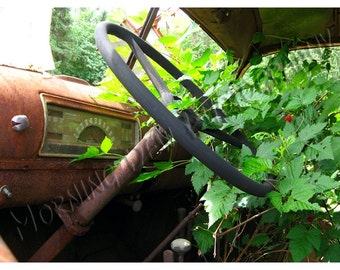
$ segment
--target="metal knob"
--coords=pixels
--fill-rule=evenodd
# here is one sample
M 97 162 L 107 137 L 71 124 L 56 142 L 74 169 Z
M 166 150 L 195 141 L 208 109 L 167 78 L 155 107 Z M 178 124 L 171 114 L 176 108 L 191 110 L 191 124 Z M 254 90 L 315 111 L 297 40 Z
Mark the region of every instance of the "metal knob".
M 182 238 L 177 238 L 171 242 L 171 249 L 178 254 L 178 260 L 179 262 L 183 262 L 184 260 L 184 254 L 190 250 L 191 248 L 191 243 L 189 240 Z
M 25 115 L 16 115 L 11 119 L 12 123 L 12 129 L 16 131 L 22 131 L 28 128 L 29 126 L 29 121 L 27 116 Z
M 12 194 L 9 189 L 7 185 L 5 185 L 0 188 L 0 193 L 3 194 L 8 197 L 12 197 Z

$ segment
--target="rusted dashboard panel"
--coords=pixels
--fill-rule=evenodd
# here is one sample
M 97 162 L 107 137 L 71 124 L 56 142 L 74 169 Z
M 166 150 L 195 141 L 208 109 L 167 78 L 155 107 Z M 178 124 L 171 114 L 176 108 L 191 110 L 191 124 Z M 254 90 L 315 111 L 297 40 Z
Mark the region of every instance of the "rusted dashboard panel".
M 4 66 L 0 66 L 0 118 L 2 126 L 0 138 L 0 208 L 18 207 L 33 204 L 59 204 L 70 201 L 81 202 L 105 178 L 105 171 L 108 167 L 113 165 L 115 155 L 126 155 L 140 140 L 146 131 L 141 132 L 139 120 L 135 118 L 137 112 L 135 108 L 124 104 L 104 101 L 96 98 L 100 90 L 73 79 L 66 80 L 62 77 Z M 147 184 L 147 191 L 151 191 L 178 188 L 189 185 L 189 181 L 183 181 L 184 176 L 183 169 L 178 168 Z M 99 146 L 105 136 L 112 140 L 113 146 L 108 156 L 69 163 L 72 159 L 84 153 L 89 146 Z M 179 159 L 188 158 L 188 154 L 176 145 L 172 145 L 158 154 L 157 160 L 168 159 L 170 152 L 173 159 Z M 144 184 L 133 184 L 123 190 L 122 194 L 140 192 L 141 187 L 145 188 Z
M 106 102 L 95 98 L 99 92 L 97 88 L 74 82 L 67 81 L 47 74 L 3 66 L 0 66 L 0 116 L 2 127 L 0 139 L 0 208 L 23 206 L 29 204 L 40 204 L 72 200 L 79 201 L 96 187 L 104 177 L 105 168 L 113 165 L 113 159 L 107 158 L 70 163 L 72 158 L 85 152 L 88 146 L 99 146 L 102 139 L 107 136 L 114 142 L 113 153 L 126 154 L 141 139 L 139 124 L 135 116 L 135 109 L 124 104 Z

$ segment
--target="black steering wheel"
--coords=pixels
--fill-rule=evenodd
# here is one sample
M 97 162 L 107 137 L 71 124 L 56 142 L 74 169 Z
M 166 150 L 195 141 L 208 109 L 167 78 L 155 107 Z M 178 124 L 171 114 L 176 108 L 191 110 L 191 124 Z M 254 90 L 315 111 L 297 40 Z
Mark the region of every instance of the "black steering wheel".
M 147 58 L 146 55 L 156 62 L 176 79 L 181 78 L 184 74 L 155 49 L 135 34 L 120 26 L 109 22 L 102 22 L 97 25 L 95 32 L 95 38 L 98 49 L 106 62 L 113 72 L 125 87 L 136 100 L 155 120 L 162 127 L 185 149 L 223 179 L 232 185 L 240 189 L 249 194 L 262 197 L 272 190 L 273 186 L 270 182 L 258 183 L 244 175 L 227 161 L 222 158 L 200 140 L 193 131 L 191 126 L 187 121 L 183 121 L 172 114 L 165 106 L 171 103 L 174 99 L 173 95 Z M 160 94 L 161 101 L 153 95 L 128 66 L 114 48 L 108 37 L 108 34 L 114 35 L 123 40 L 128 44 Z M 250 147 L 254 153 L 255 150 L 246 139 L 241 132 L 237 131 L 230 135 L 218 130 L 203 130 L 203 131 L 238 147 L 240 147 L 244 144 Z M 210 110 L 213 104 L 208 98 L 203 96 L 203 92 L 191 80 L 183 80 L 181 83 L 190 93 L 201 101 L 202 105 Z M 211 112 L 216 116 L 225 117 L 222 111 L 216 109 Z M 195 120 L 192 112 L 188 111 L 186 117 Z M 199 124 L 199 120 L 195 122 Z

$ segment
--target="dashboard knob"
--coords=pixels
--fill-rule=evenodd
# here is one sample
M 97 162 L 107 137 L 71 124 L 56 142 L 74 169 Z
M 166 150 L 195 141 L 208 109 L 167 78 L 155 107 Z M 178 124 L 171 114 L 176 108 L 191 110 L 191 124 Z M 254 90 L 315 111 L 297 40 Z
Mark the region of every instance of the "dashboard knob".
M 29 127 L 29 121 L 27 116 L 25 115 L 16 115 L 11 119 L 12 123 L 12 129 L 16 131 L 23 131 Z

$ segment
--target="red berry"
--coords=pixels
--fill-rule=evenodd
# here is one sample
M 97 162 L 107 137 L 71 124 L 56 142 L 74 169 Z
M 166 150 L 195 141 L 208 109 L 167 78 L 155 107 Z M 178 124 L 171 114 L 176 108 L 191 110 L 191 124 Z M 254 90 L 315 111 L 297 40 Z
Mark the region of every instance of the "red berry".
M 313 215 L 309 215 L 306 220 L 307 220 L 308 223 L 312 223 L 314 219 L 314 216 Z
M 283 119 L 287 122 L 291 122 L 292 120 L 292 116 L 290 115 L 288 115 Z

